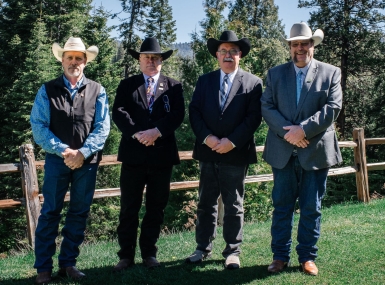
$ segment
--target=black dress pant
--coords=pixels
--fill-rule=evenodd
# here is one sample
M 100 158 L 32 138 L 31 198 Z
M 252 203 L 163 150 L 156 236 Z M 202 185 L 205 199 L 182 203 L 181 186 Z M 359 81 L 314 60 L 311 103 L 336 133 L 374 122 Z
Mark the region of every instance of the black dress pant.
M 170 182 L 172 171 L 172 165 L 133 165 L 122 163 L 120 180 L 121 194 L 121 207 L 119 220 L 120 222 L 117 230 L 120 249 L 118 256 L 122 259 L 134 259 L 139 223 L 139 213 L 142 203 L 143 194 L 145 185 L 146 185 L 145 205 L 146 211 L 142 221 L 139 242 L 142 258 L 152 257 L 156 257 L 157 250 L 156 243 L 159 237 L 161 228 L 164 218 L 164 210 L 167 204 L 170 190 Z

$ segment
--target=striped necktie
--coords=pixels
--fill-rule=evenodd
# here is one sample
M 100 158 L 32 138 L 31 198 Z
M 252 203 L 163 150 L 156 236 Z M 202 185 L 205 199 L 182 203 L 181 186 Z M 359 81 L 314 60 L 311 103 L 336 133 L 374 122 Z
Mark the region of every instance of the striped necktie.
M 147 88 L 146 93 L 149 109 L 151 113 L 152 109 L 154 101 L 154 79 L 152 77 L 148 77 L 150 78 L 147 78 Z
M 226 74 L 223 79 L 223 80 L 220 92 L 221 92 L 221 100 L 220 105 L 222 111 L 223 109 L 227 98 L 228 84 L 227 79 L 228 81 L 228 75 Z

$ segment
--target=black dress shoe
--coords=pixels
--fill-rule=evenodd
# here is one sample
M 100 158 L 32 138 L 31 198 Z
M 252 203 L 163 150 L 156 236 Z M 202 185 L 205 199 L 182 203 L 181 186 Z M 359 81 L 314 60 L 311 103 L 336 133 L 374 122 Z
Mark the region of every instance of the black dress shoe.
M 49 283 L 52 279 L 52 272 L 50 271 L 48 272 L 42 272 L 38 273 L 38 274 L 35 281 L 36 284 L 45 284 Z
M 135 263 L 133 259 L 121 259 L 116 266 L 113 267 L 113 272 L 119 272 L 125 270 L 134 265 L 135 265 Z
M 143 261 L 144 266 L 148 268 L 149 269 L 156 269 L 154 268 L 162 266 L 160 264 L 155 257 L 146 257 L 148 258 L 144 258 Z
M 58 276 L 63 277 L 68 277 L 75 280 L 78 280 L 83 278 L 87 276 L 86 275 L 80 271 L 74 266 L 70 266 L 68 267 L 64 267 L 60 268 L 58 272 Z

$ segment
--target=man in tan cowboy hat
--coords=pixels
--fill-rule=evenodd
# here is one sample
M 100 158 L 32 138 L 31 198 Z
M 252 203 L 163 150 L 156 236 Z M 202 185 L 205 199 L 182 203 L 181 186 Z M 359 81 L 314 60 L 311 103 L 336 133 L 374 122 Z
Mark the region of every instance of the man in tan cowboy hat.
M 292 62 L 277 66 L 268 71 L 266 87 L 261 100 L 262 104 L 262 114 L 269 128 L 264 150 L 263 157 L 272 167 L 274 182 L 272 193 L 273 204 L 274 208 L 271 226 L 273 261 L 267 270 L 272 273 L 278 273 L 288 266 L 290 261 L 291 237 L 295 207 L 297 198 L 300 212 L 297 238 L 298 244 L 296 248 L 298 259 L 304 273 L 317 276 L 318 270 L 314 262 L 317 256 L 317 248 L 316 244 L 320 235 L 321 211 L 321 201 L 325 193 L 327 176 L 330 167 L 342 161 L 334 126 L 335 121 L 341 109 L 342 97 L 340 82 L 341 70 L 334 66 L 320 62 L 313 58 L 315 46 L 323 40 L 323 31 L 317 30 L 313 35 L 311 30 L 305 22 L 293 24 L 290 33 L 290 38 L 285 39 L 289 46 Z
M 224 31 L 218 40 L 211 38 L 207 41 L 207 49 L 213 57 L 217 58 L 220 69 L 203 75 L 198 80 L 189 108 L 190 121 L 196 140 L 192 156 L 199 161 L 200 170 L 199 199 L 197 213 L 196 236 L 197 248 L 186 260 L 187 263 L 198 263 L 212 255 L 213 241 L 216 236 L 216 229 L 218 214 L 218 199 L 220 194 L 224 205 L 223 236 L 226 246 L 222 253 L 227 269 L 236 269 L 240 267 L 239 256 L 241 252 L 240 248 L 243 237 L 243 216 L 244 180 L 248 169 L 248 165 L 257 162 L 254 134 L 261 122 L 260 98 L 262 93 L 262 79 L 242 70 L 239 66 L 239 61 L 249 53 L 251 47 L 248 38 L 238 39 L 234 31 Z
M 139 221 L 139 213 L 142 203 L 143 192 L 146 186 L 146 197 L 145 201 L 146 211 L 142 221 L 139 241 L 139 245 L 144 266 L 150 269 L 161 266 L 156 258 L 157 252 L 156 243 L 159 237 L 164 217 L 164 210 L 167 204 L 170 190 L 170 182 L 173 165 L 180 163 L 175 135 L 175 131 L 183 121 L 185 110 L 182 86 L 180 82 L 166 76 L 161 73 L 162 62 L 170 57 L 173 51 L 162 52 L 157 39 L 151 37 L 144 39 L 139 52 L 131 49 L 127 50 L 139 63 L 141 74 L 135 75 L 121 81 L 118 87 L 112 113 L 113 120 L 122 133 L 118 154 L 118 161 L 122 162 L 120 179 L 121 197 L 121 208 L 117 232 L 120 248 L 118 255 L 120 260 L 112 271 L 122 271 L 134 265 Z
M 83 241 L 87 218 L 94 194 L 97 168 L 102 156 L 102 150 L 110 128 L 110 122 L 107 96 L 104 89 L 100 84 L 86 78 L 83 73 L 86 64 L 94 60 L 98 53 L 98 49 L 95 45 L 86 49 L 81 39 L 70 37 L 62 49 L 56 42 L 52 47 L 53 55 L 62 63 L 63 73 L 57 78 L 42 85 L 36 96 L 30 118 L 34 140 L 46 152 L 43 190 L 44 200 L 36 231 L 35 246 L 35 254 L 36 258 L 34 266 L 37 270 L 38 275 L 36 279 L 36 284 L 50 283 L 53 266 L 52 257 L 55 253 L 56 246 L 55 241 L 57 236 L 60 219 L 66 193 L 70 189 L 70 202 L 64 226 L 61 233 L 63 237 L 59 257 L 59 276 L 81 279 L 86 276 L 75 267 L 80 245 Z

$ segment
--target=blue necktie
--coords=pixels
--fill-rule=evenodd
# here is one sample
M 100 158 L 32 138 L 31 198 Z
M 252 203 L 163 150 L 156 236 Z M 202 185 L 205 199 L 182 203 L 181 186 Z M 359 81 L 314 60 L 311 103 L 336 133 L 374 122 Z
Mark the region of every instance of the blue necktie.
M 303 75 L 302 71 L 299 71 L 297 74 L 296 80 L 297 88 L 297 96 L 296 101 L 298 106 L 298 104 L 300 98 L 302 86 L 302 73 Z
M 227 97 L 228 84 L 227 79 L 228 81 L 228 75 L 226 74 L 223 79 L 223 80 L 220 92 L 221 92 L 221 100 L 220 104 L 221 110 L 222 110 L 225 104 Z
M 152 107 L 154 102 L 154 79 L 152 77 L 148 77 L 147 80 L 148 86 L 146 92 L 148 103 L 149 108 L 150 112 L 152 111 Z

